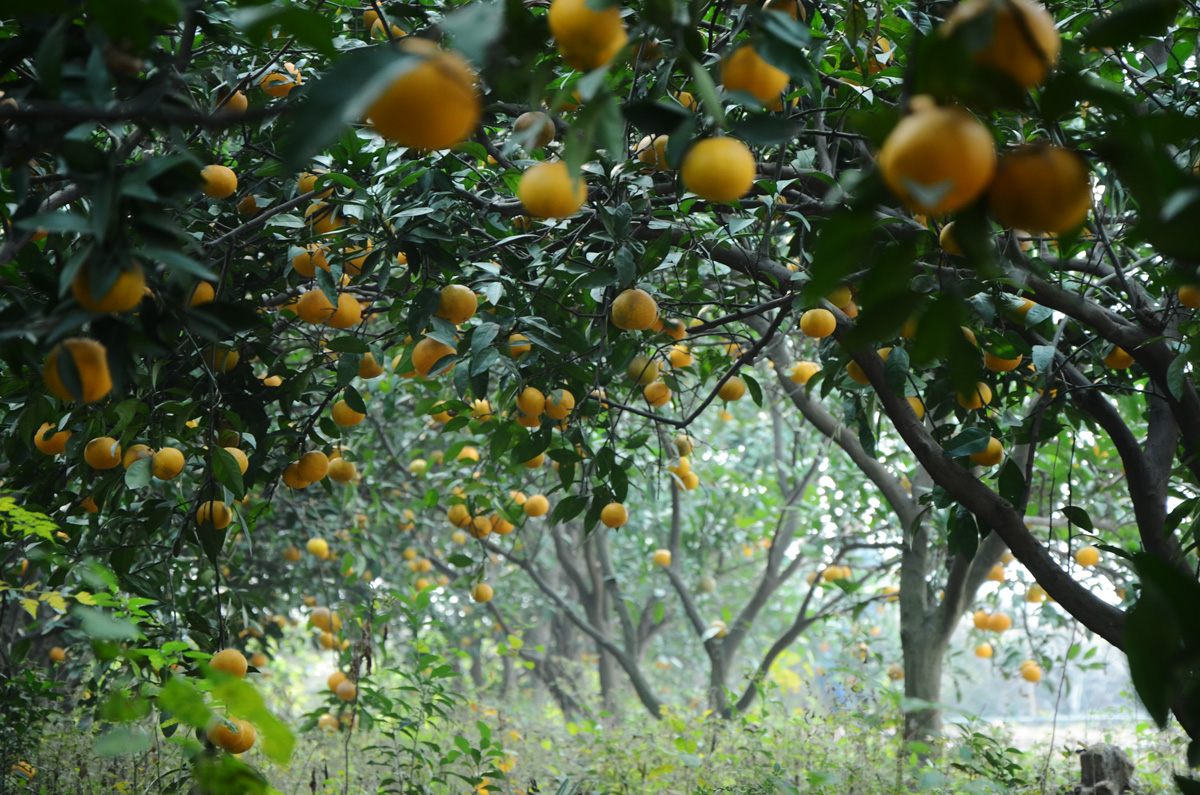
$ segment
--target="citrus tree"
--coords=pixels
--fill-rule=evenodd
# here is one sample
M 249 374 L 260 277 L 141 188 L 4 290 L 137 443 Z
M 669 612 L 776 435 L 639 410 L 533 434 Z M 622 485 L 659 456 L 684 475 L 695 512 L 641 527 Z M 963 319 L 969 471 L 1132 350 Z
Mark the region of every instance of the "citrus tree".
M 1189 731 L 1193 626 L 1183 609 L 1198 585 L 1187 569 L 1199 416 L 1190 369 L 1197 199 L 1191 166 L 1194 27 L 1188 7 L 1148 0 L 1111 9 L 1002 0 L 954 6 L 772 3 L 516 4 L 208 4 L 123 1 L 19 11 L 0 30 L 8 76 L 1 108 L 6 236 L 1 250 L 6 486 L 60 529 L 21 532 L 22 576 L 83 621 L 99 577 L 150 644 L 184 641 L 206 655 L 286 603 L 255 585 L 279 530 L 345 576 L 361 562 L 305 527 L 364 503 L 363 517 L 415 523 L 419 507 L 484 538 L 542 515 L 602 544 L 642 474 L 637 451 L 660 432 L 669 440 L 722 402 L 763 401 L 766 360 L 800 414 L 841 447 L 886 499 L 904 534 L 901 594 L 909 694 L 934 700 L 947 635 L 1005 546 L 1064 610 L 1128 654 L 1141 695 L 1159 721 L 1172 709 Z M 1103 437 L 1118 457 L 1135 533 L 1108 531 L 1061 485 L 1030 500 L 1048 446 Z M 412 458 L 381 431 L 378 449 L 356 443 L 357 428 L 396 425 L 419 416 L 472 432 L 441 451 L 446 460 L 486 463 L 457 493 L 418 492 Z M 1098 548 L 1135 564 L 1144 591 L 1128 612 L 1071 568 L 1096 565 Z M 525 464 L 545 455 L 558 465 L 557 482 L 523 503 L 512 492 Z M 674 462 L 672 496 L 699 484 L 699 475 Z M 388 545 L 366 538 L 358 555 L 389 564 Z M 490 594 L 478 568 L 464 582 L 480 602 Z M 1053 520 L 1044 536 L 1026 525 L 1028 512 Z

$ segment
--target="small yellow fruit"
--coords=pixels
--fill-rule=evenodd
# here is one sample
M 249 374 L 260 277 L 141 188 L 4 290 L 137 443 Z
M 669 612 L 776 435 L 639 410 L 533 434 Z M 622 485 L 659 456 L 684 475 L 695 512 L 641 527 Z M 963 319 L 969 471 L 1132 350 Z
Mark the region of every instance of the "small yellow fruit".
M 241 652 L 235 649 L 224 649 L 213 655 L 209 662 L 210 668 L 215 671 L 220 671 L 238 678 L 244 677 L 247 671 L 247 660 Z
M 718 391 L 718 397 L 727 402 L 731 402 L 739 400 L 745 395 L 747 387 L 743 379 L 737 376 L 733 376 L 722 385 Z
M 546 514 L 549 510 L 550 506 L 547 498 L 540 494 L 536 494 L 528 497 L 523 506 L 524 513 L 530 517 L 539 517 Z
M 203 525 L 211 523 L 214 528 L 218 530 L 224 529 L 229 526 L 232 521 L 232 512 L 223 501 L 206 501 L 199 506 L 196 513 L 196 520 L 198 524 Z
M 614 299 L 611 308 L 611 318 L 614 325 L 618 328 L 625 330 L 646 330 L 652 328 L 658 319 L 658 309 L 656 301 L 646 292 L 640 289 L 626 289 Z
M 471 597 L 474 602 L 485 603 L 490 601 L 493 596 L 493 590 L 490 585 L 483 583 L 478 583 L 471 588 Z
M 48 422 L 42 424 L 34 437 L 34 445 L 42 453 L 48 455 L 57 455 L 65 451 L 66 444 L 72 433 L 69 429 L 50 433 L 57 427 Z
M 1134 358 L 1120 347 L 1114 346 L 1110 352 L 1102 359 L 1103 363 L 1109 367 L 1115 369 L 1128 369 L 1134 362 Z
M 565 162 L 555 161 L 546 163 L 540 163 L 528 169 L 522 176 L 518 184 L 517 195 L 530 214 L 542 218 L 564 218 L 572 216 L 580 210 L 587 198 L 587 186 L 581 175 L 572 178 Z
M 202 190 L 207 196 L 217 199 L 224 199 L 236 192 L 238 184 L 237 178 L 234 172 L 226 166 L 214 164 L 205 167 L 200 174 L 203 181 Z
M 423 60 L 391 83 L 368 110 L 366 114 L 371 124 L 380 135 L 403 146 L 424 150 L 437 150 L 449 148 L 467 139 L 476 129 L 482 112 L 479 92 L 476 86 L 478 77 L 466 60 L 456 53 L 442 50 L 433 41 L 406 37 L 400 47 L 402 51 L 418 56 Z
M 819 308 L 806 311 L 800 318 L 800 330 L 805 336 L 816 339 L 824 338 L 833 334 L 836 329 L 837 322 L 833 313 L 826 309 Z
M 312 483 L 316 482 L 324 478 L 328 471 L 328 457 L 320 451 L 311 451 L 301 456 L 298 462 L 297 472 L 301 478 Z
M 71 283 L 71 290 L 77 302 L 84 308 L 96 313 L 124 312 L 134 308 L 143 300 L 146 290 L 145 274 L 141 266 L 135 263 L 128 269 L 121 272 L 102 296 L 95 296 L 92 291 L 88 265 L 86 263 L 79 270 Z
M 318 538 L 311 538 L 306 544 L 306 548 L 309 553 L 320 559 L 327 559 L 329 556 L 329 548 L 328 544 L 324 539 Z
M 1042 670 L 1036 662 L 1028 660 L 1021 666 L 1020 670 L 1023 679 L 1032 683 L 1038 683 L 1042 677 Z
M 84 454 L 85 462 L 94 469 L 103 470 L 112 469 L 122 463 L 121 447 L 113 437 L 100 437 L 90 440 L 85 447 Z
M 446 319 L 453 325 L 459 325 L 469 319 L 475 314 L 478 304 L 478 300 L 474 292 L 462 285 L 449 285 L 441 290 L 436 316 Z
M 984 659 L 991 658 L 993 655 L 993 648 L 991 644 L 986 642 L 983 642 L 976 647 L 974 652 L 977 657 Z
M 1084 567 L 1093 567 L 1098 564 L 1100 557 L 1100 552 L 1097 547 L 1089 545 L 1078 550 L 1075 554 L 1076 563 Z
M 970 459 L 979 466 L 989 467 L 997 464 L 1003 459 L 1003 447 L 1000 441 L 993 437 L 989 437 L 987 448 L 982 451 L 970 454 Z
M 964 409 L 973 410 L 980 409 L 989 404 L 992 399 L 992 391 L 989 385 L 984 382 L 977 382 L 974 392 L 962 393 L 958 393 L 957 397 L 957 401 Z
M 542 392 L 535 388 L 531 387 L 525 387 L 518 395 L 516 399 L 517 408 L 524 414 L 529 417 L 537 417 L 541 415 L 545 408 L 545 398 Z
M 656 566 L 663 567 L 667 567 L 671 565 L 672 556 L 670 550 L 666 549 L 659 549 L 654 551 L 652 558 L 652 563 Z
M 726 137 L 704 139 L 694 144 L 685 155 L 681 169 L 682 179 L 687 190 L 709 201 L 725 203 L 735 201 L 748 193 L 753 187 L 757 168 L 754 156 L 742 141 Z
M 344 483 L 352 481 L 357 474 L 357 469 L 355 463 L 340 457 L 329 463 L 328 470 L 328 477 L 335 482 Z
M 335 691 L 337 698 L 345 702 L 353 701 L 357 695 L 357 687 L 355 683 L 347 680 L 340 683 L 337 687 Z
M 613 528 L 617 528 L 622 526 L 628 521 L 628 514 L 626 508 L 620 503 L 615 502 L 605 505 L 601 512 L 600 517 L 601 521 L 606 527 Z
M 789 79 L 786 72 L 766 62 L 750 44 L 744 44 L 725 57 L 720 61 L 720 79 L 726 89 L 744 91 L 753 95 L 763 103 L 768 103 L 778 100 L 781 93 L 787 86 Z
M 542 149 L 554 140 L 556 130 L 552 119 L 546 114 L 540 111 L 530 111 L 521 114 L 514 122 L 513 129 L 521 141 L 525 142 L 528 149 Z
M 989 616 L 987 626 L 988 629 L 995 632 L 1003 632 L 1010 628 L 1012 624 L 1011 618 L 1006 613 L 996 613 Z
M 172 480 L 181 473 L 185 465 L 185 459 L 181 451 L 175 448 L 167 447 L 160 450 L 154 454 L 151 466 L 152 475 L 156 478 L 162 480 Z
M 47 356 L 43 368 L 43 377 L 49 391 L 62 400 L 92 403 L 105 398 L 112 391 L 112 381 L 108 366 L 106 347 L 97 341 L 83 338 L 70 338 L 54 347 Z M 68 352 L 78 374 L 80 390 L 77 394 L 68 388 L 58 373 L 60 353 L 65 348 Z

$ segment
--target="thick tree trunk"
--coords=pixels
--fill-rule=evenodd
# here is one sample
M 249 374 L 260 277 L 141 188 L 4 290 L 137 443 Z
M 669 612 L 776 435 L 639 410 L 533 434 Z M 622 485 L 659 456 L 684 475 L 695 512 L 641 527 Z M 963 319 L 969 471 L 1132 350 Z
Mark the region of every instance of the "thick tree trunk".
M 935 633 L 927 629 L 919 629 L 914 631 L 901 631 L 901 637 L 905 674 L 904 683 L 905 697 L 935 704 L 940 703 L 943 662 L 948 643 L 948 636 Z M 905 740 L 925 740 L 941 732 L 943 723 L 941 709 L 935 706 L 930 706 L 905 710 Z

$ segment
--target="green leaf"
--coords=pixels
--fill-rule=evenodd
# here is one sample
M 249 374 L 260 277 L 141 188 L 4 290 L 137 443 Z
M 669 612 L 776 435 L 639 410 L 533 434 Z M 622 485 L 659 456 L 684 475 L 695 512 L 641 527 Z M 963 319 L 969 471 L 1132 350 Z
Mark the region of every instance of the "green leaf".
M 205 728 L 211 721 L 212 713 L 203 695 L 190 680 L 180 677 L 172 676 L 160 692 L 158 698 L 159 705 L 182 723 L 193 728 Z
M 299 43 L 307 45 L 323 55 L 330 57 L 338 54 L 333 42 L 333 34 L 330 15 L 284 3 L 277 4 L 273 3 L 236 11 L 232 15 L 233 24 L 245 30 L 247 36 L 261 43 L 275 26 L 283 35 L 294 37 Z
M 474 564 L 474 560 L 468 556 L 463 554 L 455 554 L 446 559 L 448 563 L 459 568 L 466 568 L 471 566 Z
M 898 395 L 905 395 L 910 365 L 909 353 L 904 349 L 899 347 L 893 347 L 884 363 L 885 379 L 889 387 Z
M 266 755 L 277 762 L 285 763 L 290 758 L 295 744 L 295 739 L 285 724 L 276 717 L 266 706 L 262 697 L 253 685 L 243 680 L 222 676 L 212 691 L 214 696 L 227 706 L 232 715 L 249 721 L 254 725 L 262 737 L 261 748 Z
M 367 343 L 360 338 L 349 335 L 343 335 L 332 340 L 326 344 L 326 348 L 331 351 L 341 353 L 365 354 L 369 352 L 369 347 Z
M 80 621 L 80 627 L 85 634 L 96 640 L 132 640 L 138 638 L 140 633 L 136 625 L 127 619 L 116 618 L 107 613 L 97 609 L 78 605 L 71 613 Z
M 1180 4 L 1177 0 L 1131 0 L 1122 4 L 1110 13 L 1095 20 L 1084 29 L 1082 38 L 1085 45 L 1094 47 L 1120 48 L 1145 37 L 1163 35 L 1176 17 Z
M 946 443 L 945 448 L 946 454 L 952 457 L 959 457 L 981 452 L 987 449 L 988 443 L 991 436 L 988 430 L 983 428 L 974 427 L 965 429 Z
M 1024 493 L 1025 485 L 1024 476 L 1020 468 L 1012 458 L 1006 458 L 999 474 L 997 488 L 1000 496 L 1021 511 L 1020 501 Z
M 399 52 L 392 46 L 364 47 L 343 56 L 314 83 L 292 115 L 279 150 L 285 166 L 292 171 L 298 170 L 308 163 L 313 155 L 334 143 L 346 125 L 359 120 L 390 83 L 416 66 L 421 60 L 416 56 Z
M 576 517 L 585 510 L 589 501 L 589 497 L 582 495 L 570 495 L 561 500 L 555 507 L 551 517 L 551 524 L 559 523 L 568 521 Z
M 152 457 L 147 457 L 136 461 L 124 472 L 124 481 L 127 488 L 134 490 L 142 488 L 150 483 L 152 475 L 151 469 L 152 465 Z
M 147 733 L 122 726 L 118 726 L 111 729 L 97 737 L 92 747 L 92 752 L 101 757 L 111 757 L 141 753 L 150 747 L 151 739 Z
M 213 473 L 216 480 L 232 492 L 235 498 L 241 499 L 245 492 L 244 480 L 239 464 L 233 455 L 220 446 L 215 446 L 212 451 L 212 459 Z
M 1063 511 L 1069 522 L 1086 532 L 1094 532 L 1093 524 L 1087 511 L 1083 507 L 1072 505 L 1064 508 Z
M 950 551 L 960 553 L 968 562 L 972 560 L 978 548 L 979 540 L 979 530 L 974 515 L 960 504 L 954 508 L 950 518 L 948 530 L 948 544 Z

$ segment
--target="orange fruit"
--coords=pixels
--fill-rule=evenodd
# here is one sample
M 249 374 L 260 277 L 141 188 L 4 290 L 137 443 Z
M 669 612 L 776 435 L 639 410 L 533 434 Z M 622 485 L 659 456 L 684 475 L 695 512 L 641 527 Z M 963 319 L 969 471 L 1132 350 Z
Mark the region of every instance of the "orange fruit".
M 126 449 L 122 459 L 122 463 L 125 469 L 129 469 L 132 464 L 140 460 L 153 457 L 154 451 L 148 446 L 144 444 L 135 444 Z
M 1089 545 L 1081 548 L 1075 554 L 1075 559 L 1078 564 L 1084 567 L 1094 567 L 1099 562 L 1100 556 L 1099 550 L 1094 546 Z
M 420 57 L 420 62 L 392 82 L 367 111 L 368 120 L 380 135 L 403 146 L 426 150 L 446 149 L 466 140 L 477 128 L 481 114 L 480 96 L 476 85 L 477 75 L 468 62 L 456 53 L 440 49 L 433 41 L 406 37 L 399 46 L 402 51 Z
M 746 385 L 743 379 L 737 376 L 733 376 L 726 381 L 718 390 L 718 397 L 722 400 L 729 402 L 740 400 L 745 395 L 746 389 Z
M 989 616 L 987 622 L 987 627 L 990 631 L 999 632 L 1007 631 L 1012 625 L 1012 620 L 1006 613 L 996 613 Z
M 646 330 L 653 327 L 658 318 L 658 309 L 656 301 L 645 291 L 637 288 L 625 290 L 616 297 L 612 304 L 610 314 L 613 324 L 618 328 L 625 330 Z
M 151 470 L 154 477 L 160 480 L 172 480 L 181 473 L 185 465 L 185 459 L 182 452 L 175 448 L 165 447 L 155 453 L 152 459 Z
M 975 453 L 970 454 L 970 458 L 975 464 L 986 467 L 994 466 L 1002 460 L 1004 451 L 1001 442 L 994 437 L 989 437 L 989 441 L 985 450 Z
M 43 378 L 50 392 L 61 399 L 85 403 L 93 403 L 106 397 L 112 391 L 112 381 L 108 366 L 106 347 L 97 341 L 83 338 L 70 338 L 55 346 L 47 356 L 43 368 Z M 77 394 L 69 390 L 59 374 L 59 357 L 64 347 L 68 352 L 78 374 L 80 390 Z
M 359 378 L 368 379 L 376 378 L 384 373 L 384 368 L 375 359 L 373 354 L 368 352 L 360 359 L 357 373 Z
M 417 372 L 426 377 L 430 376 L 430 370 L 438 361 L 446 357 L 455 355 L 455 349 L 443 343 L 428 337 L 423 337 L 416 345 L 413 350 L 412 357 L 413 366 Z M 432 374 L 436 376 L 449 370 L 454 366 L 452 362 L 437 373 Z
M 325 202 L 319 201 L 310 205 L 305 212 L 305 220 L 316 234 L 328 234 L 342 227 L 344 222 L 334 207 Z
M 478 306 L 478 300 L 474 292 L 465 286 L 452 284 L 445 287 L 441 290 L 436 316 L 447 320 L 455 326 L 463 323 L 474 315 Z
M 565 162 L 555 161 L 535 165 L 524 172 L 518 184 L 517 195 L 531 215 L 543 218 L 566 218 L 578 212 L 587 199 L 587 186 L 582 176 L 571 177 Z
M 544 413 L 552 419 L 561 420 L 565 419 L 574 408 L 576 403 L 574 396 L 571 392 L 565 389 L 560 389 L 552 392 L 546 399 L 544 409 Z
M 532 347 L 528 338 L 522 334 L 511 334 L 508 340 L 508 353 L 515 358 L 530 351 Z
M 818 308 L 806 311 L 801 317 L 799 325 L 801 332 L 810 338 L 819 339 L 832 335 L 836 329 L 837 322 L 833 313 L 826 309 Z
M 820 372 L 820 365 L 814 362 L 802 361 L 794 364 L 788 377 L 795 383 L 802 384 L 806 384 L 816 373 Z
M 628 521 L 628 513 L 625 507 L 620 503 L 614 502 L 603 506 L 600 516 L 601 521 L 606 527 L 613 528 L 617 528 L 622 526 Z
M 314 172 L 304 172 L 298 177 L 297 186 L 297 192 L 302 195 L 313 191 L 319 178 L 324 174 L 329 172 L 323 169 L 314 169 Z M 318 200 L 329 197 L 334 191 L 332 186 L 313 197 Z
M 700 197 L 713 202 L 732 202 L 747 194 L 753 188 L 756 172 L 756 163 L 753 155 L 743 142 L 729 137 L 706 138 L 693 144 L 685 156 L 681 168 L 681 175 L 686 189 Z
M 646 385 L 643 389 L 643 396 L 651 406 L 656 407 L 666 405 L 670 400 L 671 396 L 671 392 L 668 386 L 661 381 L 656 381 Z
M 329 462 L 327 456 L 319 451 L 310 451 L 301 456 L 297 463 L 297 474 L 303 479 L 313 483 L 322 479 L 327 475 Z
M 939 242 L 943 250 L 948 254 L 954 256 L 963 256 L 964 252 L 954 233 L 955 223 L 953 221 L 944 225 L 939 235 Z
M 635 156 L 638 161 L 651 167 L 657 171 L 664 171 L 668 169 L 665 152 L 669 137 L 663 134 L 658 136 L 645 136 L 637 145 L 634 151 Z
M 328 559 L 330 554 L 328 543 L 324 539 L 318 538 L 310 538 L 306 544 L 306 549 L 309 553 L 322 560 Z
M 1134 362 L 1133 357 L 1121 348 L 1115 345 L 1110 352 L 1102 359 L 1103 363 L 1109 367 L 1115 369 L 1128 369 Z
M 231 94 L 222 94 L 219 101 L 225 101 L 221 108 L 221 112 L 233 115 L 239 115 L 245 112 L 248 108 L 248 100 L 244 93 L 240 91 L 236 91 Z
M 218 530 L 227 528 L 232 520 L 232 512 L 223 501 L 208 501 L 200 504 L 196 513 L 196 520 L 198 524 L 210 523 Z
M 996 169 L 996 153 L 993 139 L 988 129 L 967 111 L 957 107 L 936 107 L 930 98 L 921 95 L 910 102 L 912 113 L 901 120 L 888 136 L 879 152 L 878 163 L 883 180 L 904 206 L 914 211 L 929 214 L 950 213 L 967 206 L 983 193 L 991 181 Z
M 352 427 L 357 425 L 362 422 L 366 415 L 358 412 L 348 406 L 345 400 L 338 400 L 331 409 L 332 418 L 339 427 Z
M 975 654 L 977 657 L 985 659 L 993 657 L 993 646 L 989 643 L 985 642 L 978 645 L 975 649 Z
M 537 494 L 528 497 L 523 505 L 523 509 L 526 515 L 532 517 L 539 517 L 547 513 L 550 507 L 548 499 L 544 495 Z
M 215 289 L 213 285 L 207 282 L 198 282 L 193 288 L 188 297 L 188 306 L 201 306 L 213 302 L 215 298 Z
M 664 567 L 670 566 L 672 558 L 670 550 L 666 549 L 656 549 L 652 555 L 652 563 L 657 566 Z
M 1184 285 L 1179 288 L 1177 294 L 1178 300 L 1182 305 L 1192 309 L 1200 309 L 1200 287 L 1192 285 Z
M 220 671 L 238 678 L 244 677 L 247 671 L 247 660 L 241 652 L 235 649 L 224 649 L 213 655 L 209 662 L 210 668 L 215 671 Z
M 340 683 L 337 687 L 335 691 L 337 698 L 345 702 L 353 701 L 357 695 L 357 687 L 355 683 L 347 680 Z
M 490 601 L 493 596 L 493 589 L 487 583 L 478 583 L 471 588 L 471 597 L 474 602 L 485 603 Z
M 516 400 L 516 404 L 519 410 L 527 416 L 533 417 L 537 417 L 544 411 L 545 405 L 545 397 L 537 388 L 527 387 L 518 394 Z
M 107 436 L 95 438 L 89 441 L 85 447 L 84 454 L 85 462 L 94 469 L 101 470 L 111 469 L 121 464 L 122 460 L 121 448 L 116 439 Z
M 270 96 L 278 98 L 286 97 L 293 89 L 302 83 L 302 76 L 298 68 L 293 63 L 285 62 L 281 72 L 272 72 L 265 75 L 259 81 L 260 87 Z
M 964 393 L 958 393 L 957 398 L 959 405 L 966 409 L 971 410 L 980 409 L 989 404 L 992 398 L 992 391 L 989 385 L 984 382 L 977 382 L 974 390 Z
M 556 130 L 552 119 L 546 114 L 540 111 L 528 111 L 517 117 L 513 125 L 513 130 L 522 140 L 527 142 L 527 148 L 534 149 L 543 148 L 554 140 Z
M 236 731 L 224 723 L 219 721 L 213 724 L 207 731 L 207 736 L 210 742 L 230 753 L 239 754 L 248 751 L 254 744 L 256 740 L 256 731 L 251 723 L 235 718 L 230 720 L 236 727 Z
M 57 426 L 48 422 L 42 424 L 34 436 L 34 445 L 42 453 L 48 455 L 56 455 L 64 452 L 66 444 L 72 433 L 69 429 L 51 433 Z
M 48 655 L 49 659 L 53 662 L 63 662 L 66 658 L 66 653 L 64 649 L 58 646 L 50 648 Z
M 326 324 L 337 311 L 321 289 L 314 289 L 301 294 L 296 304 L 296 312 L 300 319 L 310 324 Z
M 787 86 L 789 79 L 787 73 L 766 62 L 750 44 L 744 44 L 721 59 L 720 66 L 720 80 L 727 90 L 744 91 L 753 95 L 762 102 L 766 103 L 776 99 Z
M 1023 356 L 1019 354 L 1013 359 L 1007 359 L 999 357 L 985 350 L 984 357 L 984 364 L 987 369 L 994 372 L 1009 372 L 1017 368 L 1023 360 Z
M 200 175 L 203 181 L 202 190 L 207 196 L 217 199 L 224 199 L 236 192 L 238 184 L 236 175 L 230 168 L 217 164 L 207 166 L 201 170 Z
M 127 270 L 123 270 L 102 296 L 97 297 L 93 294 L 90 284 L 89 268 L 86 264 L 80 268 L 71 283 L 71 290 L 77 302 L 86 309 L 97 313 L 124 312 L 133 308 L 140 304 L 145 294 L 146 286 L 145 274 L 140 265 L 135 263 Z
M 582 62 L 585 68 L 596 68 L 609 60 L 627 41 L 627 33 L 617 5 L 598 11 L 591 9 L 585 0 L 552 0 L 547 18 L 550 30 L 559 48 L 569 60 Z
M 1030 0 L 968 0 L 953 8 L 941 29 L 946 35 L 982 16 L 991 16 L 990 24 L 986 28 L 991 38 L 973 51 L 973 59 L 978 65 L 1005 73 L 1023 88 L 1030 88 L 1043 82 L 1059 56 L 1061 43 L 1054 19 L 1043 6 Z
M 1034 233 L 1064 234 L 1079 228 L 1086 219 L 1092 198 L 1088 164 L 1078 153 L 1059 147 L 1047 145 L 1025 145 L 1000 157 L 994 179 L 988 191 L 989 208 L 1000 224 Z

